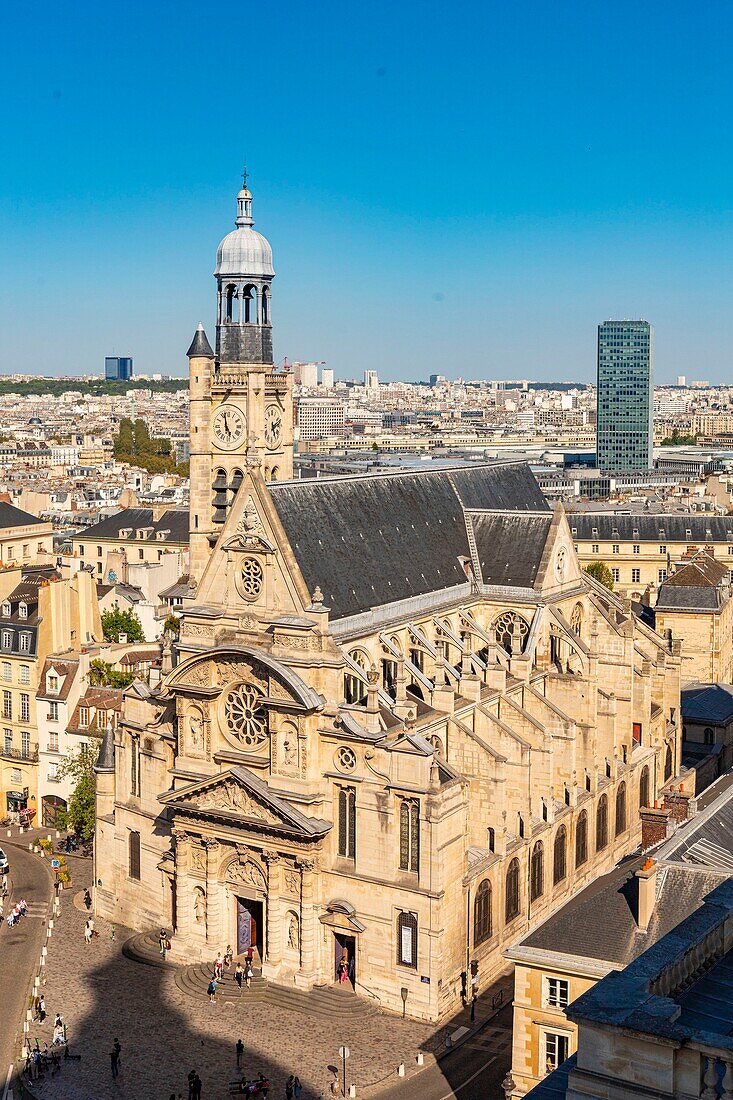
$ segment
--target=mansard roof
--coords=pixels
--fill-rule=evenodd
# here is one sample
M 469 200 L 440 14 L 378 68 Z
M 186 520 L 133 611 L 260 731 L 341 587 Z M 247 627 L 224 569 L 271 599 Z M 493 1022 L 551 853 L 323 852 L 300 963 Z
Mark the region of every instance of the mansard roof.
M 568 514 L 567 519 L 574 536 L 579 540 L 596 539 L 610 541 L 617 538 L 621 541 L 660 542 L 700 542 L 733 540 L 733 516 L 718 516 L 710 514 L 639 514 L 625 515 L 614 513 L 591 513 L 586 512 Z
M 469 511 L 498 511 L 497 531 L 509 516 L 539 513 L 549 521 L 552 514 L 527 464 L 511 464 L 485 464 L 455 469 L 386 472 L 365 477 L 328 478 L 270 484 L 271 497 L 309 590 L 320 586 L 333 620 L 367 611 L 371 608 L 466 584 L 462 561 L 472 557 L 465 525 Z M 527 576 L 536 574 L 536 564 L 525 562 L 515 575 L 523 580 L 500 580 L 508 569 L 494 560 L 488 540 L 482 540 L 489 583 L 526 583 Z M 532 546 L 538 541 L 533 530 Z
M 79 532 L 73 538 L 78 539 L 108 538 L 125 541 L 141 541 L 137 536 L 138 530 L 147 530 L 147 541 L 166 543 L 187 543 L 189 534 L 189 512 L 181 509 L 167 509 L 158 520 L 154 520 L 154 512 L 152 508 L 128 508 L 120 511 Z M 130 533 L 123 537 L 119 532 L 127 529 Z

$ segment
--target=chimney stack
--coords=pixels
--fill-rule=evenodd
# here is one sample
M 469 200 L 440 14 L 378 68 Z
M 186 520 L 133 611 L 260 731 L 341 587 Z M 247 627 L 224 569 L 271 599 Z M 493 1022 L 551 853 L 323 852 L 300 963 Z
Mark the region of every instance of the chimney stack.
M 656 886 L 658 866 L 650 856 L 636 873 L 638 890 L 637 915 L 637 923 L 640 931 L 647 932 L 654 910 L 656 898 Z

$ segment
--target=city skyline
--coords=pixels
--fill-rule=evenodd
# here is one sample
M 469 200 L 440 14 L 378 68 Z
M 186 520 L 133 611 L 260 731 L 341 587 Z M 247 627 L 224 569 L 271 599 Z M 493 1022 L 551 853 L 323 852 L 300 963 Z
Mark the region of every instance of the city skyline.
M 191 316 L 210 326 L 215 242 L 232 226 L 231 200 L 244 159 L 249 164 L 259 227 L 273 243 L 278 260 L 276 359 L 326 360 L 341 378 L 375 368 L 383 379 L 447 376 L 593 380 L 596 324 L 610 316 L 647 317 L 656 325 L 658 380 L 671 382 L 678 373 L 719 381 L 729 377 L 732 218 L 725 183 L 731 153 L 725 125 L 732 97 L 724 52 L 733 14 L 725 5 L 617 8 L 613 22 L 592 6 L 580 11 L 537 2 L 511 11 L 467 2 L 456 20 L 443 3 L 418 11 L 411 3 L 359 13 L 326 3 L 315 26 L 310 11 L 291 1 L 282 20 L 263 9 L 248 11 L 244 31 L 259 48 L 243 51 L 241 65 L 226 56 L 226 82 L 206 78 L 225 62 L 226 36 L 190 3 L 179 5 L 173 26 L 164 7 L 131 3 L 122 17 L 81 4 L 62 18 L 49 4 L 8 15 L 8 34 L 16 43 L 5 78 L 16 93 L 6 106 L 7 169 L 0 184 L 0 221 L 6 256 L 2 277 L 3 372 L 90 373 L 116 348 L 130 349 L 142 373 L 184 374 Z M 28 324 L 40 311 L 47 324 Z

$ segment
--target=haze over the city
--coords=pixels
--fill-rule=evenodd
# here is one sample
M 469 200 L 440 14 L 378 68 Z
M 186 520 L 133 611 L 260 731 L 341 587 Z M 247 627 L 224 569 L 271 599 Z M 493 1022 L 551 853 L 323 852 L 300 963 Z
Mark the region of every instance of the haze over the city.
M 212 326 L 214 247 L 233 222 L 242 162 L 249 166 L 256 224 L 274 245 L 277 271 L 273 301 L 276 359 L 325 360 L 341 378 L 374 367 L 383 380 L 447 376 L 592 380 L 595 370 L 596 324 L 608 317 L 645 317 L 656 325 L 656 376 L 730 380 L 733 299 L 729 48 L 733 11 L 728 4 L 414 3 L 202 6 L 185 1 L 174 6 L 134 2 L 119 6 L 37 4 L 5 11 L 4 169 L 0 178 L 0 224 L 4 261 L 0 269 L 1 372 L 101 373 L 105 354 L 133 354 L 138 372 L 184 373 L 194 319 Z

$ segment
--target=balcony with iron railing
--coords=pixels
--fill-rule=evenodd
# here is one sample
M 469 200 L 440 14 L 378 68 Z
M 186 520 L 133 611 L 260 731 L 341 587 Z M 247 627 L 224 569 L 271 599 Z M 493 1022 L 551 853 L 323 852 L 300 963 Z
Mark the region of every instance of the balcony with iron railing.
M 7 747 L 0 743 L 0 758 L 9 760 L 20 761 L 30 763 L 38 763 L 39 757 L 38 744 L 31 744 L 27 749 L 23 748 Z

